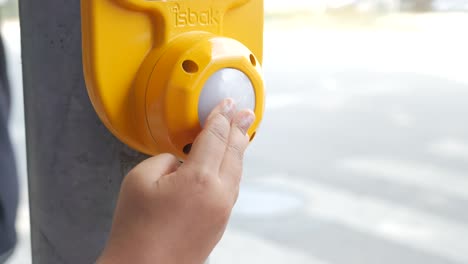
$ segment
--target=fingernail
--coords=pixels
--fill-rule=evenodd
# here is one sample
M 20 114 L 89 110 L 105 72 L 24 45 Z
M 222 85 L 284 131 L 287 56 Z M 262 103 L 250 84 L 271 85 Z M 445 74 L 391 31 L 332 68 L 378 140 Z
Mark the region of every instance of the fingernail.
M 227 116 L 231 116 L 233 114 L 235 107 L 235 105 L 234 100 L 229 98 L 224 100 L 222 112 Z
M 251 127 L 255 120 L 255 114 L 249 111 L 244 113 L 243 114 L 239 121 L 238 126 L 244 134 L 246 134 L 250 127 Z

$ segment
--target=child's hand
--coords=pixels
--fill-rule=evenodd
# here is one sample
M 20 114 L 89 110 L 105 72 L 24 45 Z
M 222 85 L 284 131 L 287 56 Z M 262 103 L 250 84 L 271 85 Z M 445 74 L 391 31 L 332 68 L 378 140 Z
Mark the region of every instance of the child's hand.
M 255 119 L 254 113 L 246 110 L 236 113 L 235 106 L 232 100 L 227 99 L 213 110 L 203 130 L 194 143 L 190 154 L 183 165 L 174 156 L 166 154 L 148 159 L 131 171 L 124 181 L 121 191 L 108 244 L 98 263 L 129 264 L 202 264 L 222 237 L 233 207 L 238 197 L 244 152 L 249 142 L 246 132 Z

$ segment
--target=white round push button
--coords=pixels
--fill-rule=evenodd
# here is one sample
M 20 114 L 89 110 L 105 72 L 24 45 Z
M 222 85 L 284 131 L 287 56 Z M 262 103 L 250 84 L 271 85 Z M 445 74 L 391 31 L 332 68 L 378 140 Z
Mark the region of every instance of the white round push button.
M 199 97 L 198 114 L 201 126 L 203 127 L 208 116 L 215 107 L 223 100 L 227 98 L 232 98 L 236 104 L 238 110 L 249 109 L 253 111 L 255 110 L 255 105 L 256 97 L 253 85 L 248 76 L 241 71 L 233 68 L 225 68 L 214 73 L 206 82 Z

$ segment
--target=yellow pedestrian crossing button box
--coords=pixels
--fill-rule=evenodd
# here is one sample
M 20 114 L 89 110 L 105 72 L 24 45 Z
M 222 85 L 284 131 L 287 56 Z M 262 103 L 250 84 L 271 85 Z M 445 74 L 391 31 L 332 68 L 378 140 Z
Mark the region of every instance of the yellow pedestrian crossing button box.
M 264 85 L 261 69 L 263 46 L 263 0 L 81 0 L 82 18 L 83 61 L 86 84 L 91 101 L 99 117 L 110 131 L 122 141 L 138 151 L 152 155 L 167 152 L 185 157 L 184 148 L 192 143 L 200 131 L 209 112 L 224 98 L 234 98 L 239 108 L 249 108 L 255 112 L 257 119 L 248 133 L 252 137 L 258 128 L 264 113 Z

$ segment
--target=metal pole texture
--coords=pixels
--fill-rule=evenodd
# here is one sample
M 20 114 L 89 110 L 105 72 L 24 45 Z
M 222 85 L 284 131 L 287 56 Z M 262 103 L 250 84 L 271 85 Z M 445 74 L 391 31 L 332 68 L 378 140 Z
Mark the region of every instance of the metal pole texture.
M 80 0 L 20 0 L 20 9 L 22 44 L 27 147 L 32 233 L 32 249 L 33 263 L 38 264 L 72 263 L 93 263 L 103 247 L 110 228 L 112 215 L 123 176 L 138 162 L 146 157 L 127 148 L 112 136 L 98 119 L 92 107 L 86 91 L 83 78 L 81 56 Z

